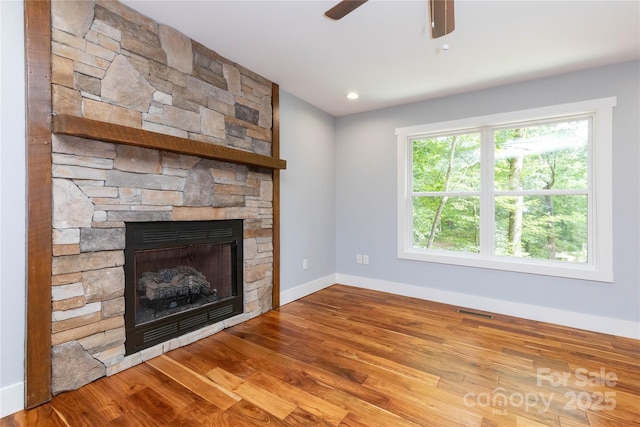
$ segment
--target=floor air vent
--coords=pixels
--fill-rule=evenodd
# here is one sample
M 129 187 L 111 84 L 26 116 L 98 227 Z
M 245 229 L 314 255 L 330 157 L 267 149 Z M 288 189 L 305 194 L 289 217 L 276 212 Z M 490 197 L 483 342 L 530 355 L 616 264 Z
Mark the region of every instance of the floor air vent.
M 483 318 L 488 319 L 493 319 L 493 315 L 489 313 L 487 313 L 466 309 L 458 309 L 457 312 L 461 314 L 465 314 Z

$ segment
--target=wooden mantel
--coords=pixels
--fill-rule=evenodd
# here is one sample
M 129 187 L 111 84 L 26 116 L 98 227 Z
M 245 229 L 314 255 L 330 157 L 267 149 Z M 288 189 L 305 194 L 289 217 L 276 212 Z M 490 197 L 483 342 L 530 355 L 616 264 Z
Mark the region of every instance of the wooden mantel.
M 188 155 L 246 165 L 278 170 L 286 169 L 286 161 L 275 157 L 266 156 L 237 149 L 149 131 L 70 115 L 54 115 L 53 120 L 53 133 L 109 142 Z

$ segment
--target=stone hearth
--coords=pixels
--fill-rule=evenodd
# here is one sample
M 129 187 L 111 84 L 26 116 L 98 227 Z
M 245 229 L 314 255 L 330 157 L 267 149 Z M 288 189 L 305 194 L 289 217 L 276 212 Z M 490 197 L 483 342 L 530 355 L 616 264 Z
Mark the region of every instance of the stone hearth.
M 75 389 L 102 376 L 112 374 L 270 310 L 273 281 L 273 179 L 272 170 L 175 153 L 63 135 L 53 135 L 53 166 L 52 389 L 54 393 Z M 64 114 L 102 121 L 270 156 L 272 131 L 271 82 L 220 56 L 169 27 L 162 26 L 115 1 L 61 1 L 52 1 L 52 90 L 54 114 Z M 244 251 L 244 313 L 125 357 L 124 269 L 125 222 L 213 220 L 218 219 L 243 219 Z

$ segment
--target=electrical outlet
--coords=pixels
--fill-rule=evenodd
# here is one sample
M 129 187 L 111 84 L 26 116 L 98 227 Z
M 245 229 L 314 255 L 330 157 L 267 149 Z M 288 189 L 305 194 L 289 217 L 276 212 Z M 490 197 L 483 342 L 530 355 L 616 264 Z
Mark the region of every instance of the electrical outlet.
M 369 262 L 369 256 L 367 255 L 363 255 L 363 264 L 367 264 L 368 266 Z
M 361 254 L 357 254 L 356 257 L 356 261 L 358 264 L 362 264 L 363 260 L 363 258 Z
M 303 259 L 302 264 L 303 271 L 304 270 L 308 269 L 308 259 Z

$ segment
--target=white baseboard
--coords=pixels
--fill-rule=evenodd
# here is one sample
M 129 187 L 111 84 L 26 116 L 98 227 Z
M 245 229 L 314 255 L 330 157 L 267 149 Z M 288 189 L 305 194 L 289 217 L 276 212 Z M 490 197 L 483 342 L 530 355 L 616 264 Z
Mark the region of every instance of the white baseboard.
M 25 398 L 24 394 L 25 390 L 23 381 L 20 383 L 14 384 L 0 389 L 0 418 L 7 416 L 24 409 L 24 402 Z
M 327 276 L 308 282 L 287 290 L 281 291 L 280 296 L 280 304 L 284 305 L 303 297 L 311 294 L 332 285 L 336 283 L 336 274 L 332 274 Z
M 337 283 L 422 299 L 490 312 L 565 326 L 602 333 L 636 339 L 640 339 L 640 322 L 636 322 L 569 311 L 484 297 L 429 288 L 419 286 L 348 275 L 336 274 Z

